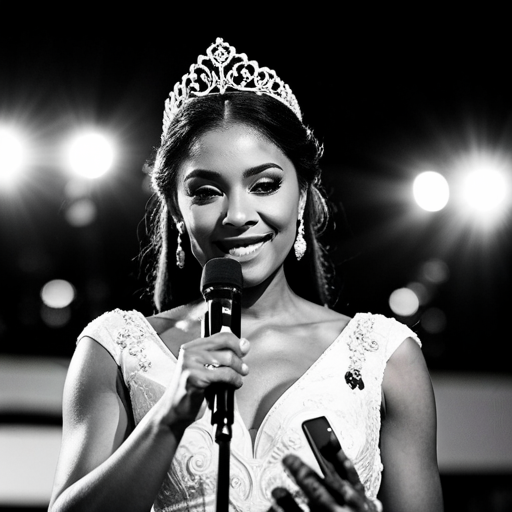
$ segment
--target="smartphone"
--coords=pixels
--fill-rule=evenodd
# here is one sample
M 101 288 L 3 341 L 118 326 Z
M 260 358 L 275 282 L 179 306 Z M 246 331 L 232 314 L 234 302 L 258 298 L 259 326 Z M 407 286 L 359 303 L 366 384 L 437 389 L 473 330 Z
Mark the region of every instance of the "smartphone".
M 326 464 L 326 460 L 322 454 L 322 450 L 326 449 L 337 453 L 341 447 L 341 446 L 333 430 L 325 416 L 320 417 L 304 421 L 302 425 L 302 429 L 319 465 L 324 477 L 328 474 L 328 468 Z

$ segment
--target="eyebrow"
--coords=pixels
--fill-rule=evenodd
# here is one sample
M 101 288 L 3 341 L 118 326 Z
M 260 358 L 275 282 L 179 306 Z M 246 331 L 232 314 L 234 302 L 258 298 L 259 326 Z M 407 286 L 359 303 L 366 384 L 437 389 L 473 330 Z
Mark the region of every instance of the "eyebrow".
M 202 169 L 195 169 L 189 173 L 185 176 L 184 181 L 195 178 L 203 178 L 208 179 L 217 178 L 221 177 L 221 173 L 212 170 Z M 242 173 L 242 177 L 245 179 L 261 173 L 262 172 L 270 168 L 277 168 L 284 172 L 282 167 L 275 163 L 266 163 L 247 169 Z

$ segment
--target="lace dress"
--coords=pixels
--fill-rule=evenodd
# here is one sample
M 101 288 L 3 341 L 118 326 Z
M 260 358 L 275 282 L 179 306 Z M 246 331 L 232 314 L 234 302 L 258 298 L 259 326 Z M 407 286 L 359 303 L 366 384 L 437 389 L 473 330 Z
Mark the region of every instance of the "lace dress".
M 346 454 L 353 461 L 369 497 L 376 498 L 380 486 L 382 466 L 379 447 L 381 387 L 386 362 L 399 345 L 409 336 L 421 344 L 416 335 L 406 326 L 385 316 L 359 313 L 355 316 L 312 366 L 277 400 L 262 422 L 253 445 L 250 434 L 237 410 L 235 392 L 235 415 L 231 445 L 230 482 L 230 511 L 267 512 L 271 504 L 270 491 L 278 485 L 289 489 L 306 511 L 302 494 L 280 464 L 286 453 L 295 453 L 321 474 L 301 428 L 305 420 L 326 415 Z M 142 314 L 136 311 L 113 310 L 97 318 L 86 327 L 78 339 L 88 335 L 98 342 L 111 354 L 121 370 L 130 395 L 135 422 L 139 422 L 161 396 L 173 377 L 177 360 Z M 218 452 L 208 410 L 204 416 L 187 428 L 153 507 L 154 512 L 167 511 L 215 512 L 216 492 Z M 360 371 L 364 385 L 357 380 Z M 347 371 L 352 378 L 347 380 Z

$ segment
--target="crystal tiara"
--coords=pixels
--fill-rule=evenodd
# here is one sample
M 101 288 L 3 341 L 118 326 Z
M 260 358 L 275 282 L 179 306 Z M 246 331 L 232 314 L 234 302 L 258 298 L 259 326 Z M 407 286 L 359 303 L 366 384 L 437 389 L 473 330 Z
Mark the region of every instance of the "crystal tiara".
M 288 85 L 281 80 L 274 71 L 266 67 L 260 67 L 256 61 L 249 61 L 245 53 L 237 54 L 234 47 L 224 42 L 222 38 L 218 38 L 206 51 L 207 55 L 200 55 L 196 64 L 191 65 L 188 73 L 183 76 L 180 82 L 176 83 L 168 98 L 165 102 L 162 139 L 165 135 L 173 117 L 182 106 L 191 98 L 205 96 L 209 94 L 223 94 L 228 89 L 253 92 L 259 94 L 266 94 L 280 101 L 290 108 L 301 121 L 303 118 L 296 98 Z

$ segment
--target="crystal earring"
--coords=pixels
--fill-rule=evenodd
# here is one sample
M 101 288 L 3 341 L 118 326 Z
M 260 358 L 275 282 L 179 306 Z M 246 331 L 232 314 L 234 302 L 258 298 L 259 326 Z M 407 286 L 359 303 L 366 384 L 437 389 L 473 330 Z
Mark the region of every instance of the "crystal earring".
M 304 255 L 306 251 L 307 245 L 306 241 L 304 237 L 304 230 L 303 209 L 300 210 L 299 217 L 299 226 L 298 231 L 294 245 L 294 249 L 297 260 L 300 260 Z
M 178 233 L 176 253 L 176 264 L 181 270 L 184 266 L 185 262 L 185 253 L 183 249 L 181 244 L 182 240 L 181 241 L 181 236 L 184 230 L 183 226 L 184 226 L 183 222 L 179 222 L 175 225 L 177 226 Z

